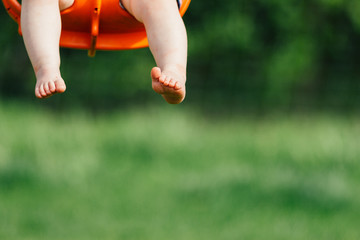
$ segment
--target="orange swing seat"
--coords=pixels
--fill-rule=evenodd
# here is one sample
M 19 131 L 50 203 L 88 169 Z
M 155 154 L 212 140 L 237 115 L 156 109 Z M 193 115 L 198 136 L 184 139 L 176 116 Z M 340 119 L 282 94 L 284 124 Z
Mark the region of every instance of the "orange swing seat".
M 75 0 L 73 5 L 61 12 L 62 24 L 62 30 L 60 40 L 60 46 L 69 48 L 88 49 L 89 55 L 94 57 L 96 50 L 118 50 L 142 48 L 147 47 L 148 43 L 145 30 L 144 25 L 138 21 L 120 6 L 119 0 Z M 21 34 L 20 18 L 21 10 L 21 4 L 16 0 L 1 0 L 10 16 L 19 24 L 19 33 Z M 182 17 L 187 9 L 191 0 L 183 0 L 179 10 Z

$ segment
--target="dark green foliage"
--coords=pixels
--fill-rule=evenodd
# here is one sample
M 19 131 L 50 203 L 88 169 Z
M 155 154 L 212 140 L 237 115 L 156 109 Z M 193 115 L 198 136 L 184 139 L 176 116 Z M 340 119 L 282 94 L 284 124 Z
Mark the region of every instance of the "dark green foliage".
M 255 107 L 261 108 L 274 107 L 340 107 L 355 108 L 359 102 L 359 73 L 358 68 L 359 46 L 359 20 L 355 12 L 360 10 L 356 1 L 251 1 L 225 1 L 218 4 L 192 8 L 185 19 L 188 23 L 190 40 L 190 76 L 195 72 L 189 84 L 202 89 L 201 98 L 216 103 L 236 104 L 238 108 Z M 206 4 L 198 1 L 192 5 Z M 194 17 L 199 13 L 206 17 Z M 198 21 L 193 29 L 192 21 Z

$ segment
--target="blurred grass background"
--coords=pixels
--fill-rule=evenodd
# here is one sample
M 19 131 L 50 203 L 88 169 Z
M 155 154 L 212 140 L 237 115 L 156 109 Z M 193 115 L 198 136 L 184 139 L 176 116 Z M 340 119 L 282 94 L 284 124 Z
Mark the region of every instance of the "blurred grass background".
M 237 116 L 209 120 L 191 110 L 180 110 L 170 107 L 137 108 L 111 114 L 92 116 L 83 111 L 60 113 L 51 113 L 31 107 L 1 105 L 0 174 L 0 239 L 266 239 L 358 239 L 360 235 L 358 228 L 360 211 L 359 164 L 360 149 L 358 143 L 360 128 L 359 117 L 342 117 L 331 115 L 270 115 L 262 118 Z
M 0 239 L 77 239 L 302 239 L 359 239 L 360 209 L 360 134 L 359 95 L 360 85 L 359 58 L 360 4 L 355 0 L 280 1 L 276 0 L 236 1 L 225 0 L 220 3 L 193 0 L 184 18 L 189 34 L 189 56 L 187 98 L 180 106 L 170 106 L 152 91 L 148 72 L 155 63 L 148 49 L 116 52 L 98 52 L 96 58 L 88 58 L 85 51 L 62 49 L 62 72 L 68 88 L 66 93 L 44 100 L 36 100 L 33 94 L 35 78 L 21 39 L 17 34 L 17 27 L 4 10 L 0 10 L 0 115 Z

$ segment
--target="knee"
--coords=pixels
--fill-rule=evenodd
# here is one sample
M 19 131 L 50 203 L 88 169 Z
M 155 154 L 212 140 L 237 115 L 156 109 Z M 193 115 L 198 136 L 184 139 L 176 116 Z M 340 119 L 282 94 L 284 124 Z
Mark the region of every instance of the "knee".
M 74 2 L 74 0 L 59 0 L 59 6 L 60 10 L 64 10 L 72 6 Z
M 143 12 L 150 12 L 150 13 L 162 11 L 167 11 L 171 9 L 176 9 L 178 8 L 176 0 L 150 0 L 152 1 L 146 0 L 127 0 L 129 1 L 131 6 L 136 7 Z
M 176 1 L 177 0 L 125 0 L 121 0 L 121 1 L 124 6 L 135 18 L 141 22 L 145 22 L 147 20 L 146 19 L 150 18 L 155 15 L 158 15 L 158 13 L 169 13 L 174 10 L 178 11 L 178 7 Z

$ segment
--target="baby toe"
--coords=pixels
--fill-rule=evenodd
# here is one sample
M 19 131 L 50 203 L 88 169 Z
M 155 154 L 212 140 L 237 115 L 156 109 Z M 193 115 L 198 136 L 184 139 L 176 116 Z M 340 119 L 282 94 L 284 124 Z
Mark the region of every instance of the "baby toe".
M 40 92 L 40 88 L 37 86 L 35 89 L 35 96 L 38 98 L 42 98 L 42 96 Z
M 51 92 L 52 93 L 56 92 L 56 90 L 55 83 L 53 82 L 49 82 L 48 85 L 48 87 Z
M 44 86 L 44 90 L 47 95 L 48 95 L 52 94 L 49 88 L 49 84 L 47 83 L 45 83 Z
M 151 71 L 151 75 L 152 79 L 156 80 L 160 80 L 158 79 L 160 78 L 162 73 L 161 74 L 161 69 L 158 67 L 154 67 Z
M 166 79 L 167 76 L 163 74 L 163 76 L 162 74 L 159 78 L 159 82 L 161 83 L 164 83 Z
M 170 77 L 166 77 L 165 82 L 164 80 L 164 85 L 167 86 L 169 86 L 169 84 L 171 80 L 171 78 Z
M 171 79 L 169 83 L 169 87 L 174 88 L 177 82 L 173 79 Z
M 57 80 L 56 82 L 55 80 L 55 84 L 56 90 L 59 94 L 60 93 L 64 92 L 66 90 L 66 86 L 64 82 L 62 81 Z
M 47 95 L 44 89 L 44 84 L 41 84 L 39 88 L 40 93 L 42 97 L 46 97 Z
M 177 81 L 174 87 L 175 90 L 180 90 L 181 88 L 181 84 L 178 82 Z

